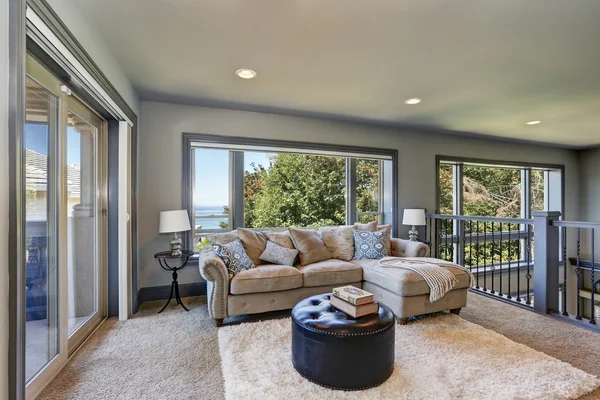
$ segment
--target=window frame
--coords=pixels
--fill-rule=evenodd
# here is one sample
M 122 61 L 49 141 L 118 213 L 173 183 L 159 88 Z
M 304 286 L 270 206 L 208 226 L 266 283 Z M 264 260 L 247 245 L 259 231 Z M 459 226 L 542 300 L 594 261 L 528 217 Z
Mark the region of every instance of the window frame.
M 550 209 L 550 197 L 548 193 L 549 175 L 550 171 L 560 172 L 560 210 L 550 210 L 561 212 L 561 220 L 565 219 L 565 166 L 558 164 L 549 164 L 483 159 L 450 156 L 436 155 L 436 214 L 440 213 L 441 207 L 440 167 L 444 164 L 453 166 L 453 211 L 451 215 L 464 216 L 463 166 L 468 165 L 486 167 L 510 167 L 521 170 L 521 216 L 517 219 L 532 219 L 531 202 L 531 169 L 545 170 L 544 200 L 546 208 Z M 458 239 L 461 235 L 457 221 L 453 222 L 452 235 L 446 235 L 455 243 L 459 243 Z M 522 226 L 518 232 L 519 238 L 526 237 L 530 234 L 531 224 L 526 227 Z M 457 246 L 454 251 L 454 259 L 458 259 Z M 562 252 L 559 258 L 562 262 Z M 560 246 L 562 246 L 562 236 Z
M 215 134 L 193 133 L 183 132 L 182 151 L 182 209 L 188 210 L 191 225 L 193 226 L 194 187 L 193 154 L 194 148 L 202 147 L 194 144 L 206 144 L 206 147 L 231 147 L 231 151 L 235 151 L 236 147 L 243 151 L 243 146 L 252 147 L 262 147 L 273 148 L 274 153 L 278 149 L 285 151 L 291 149 L 300 151 L 305 150 L 311 154 L 322 151 L 326 157 L 329 153 L 346 154 L 349 158 L 364 155 L 366 159 L 370 156 L 381 158 L 386 157 L 392 164 L 392 185 L 391 189 L 392 193 L 391 212 L 392 236 L 396 237 L 398 228 L 398 201 L 399 197 L 398 172 L 398 150 L 390 149 L 331 144 L 269 139 L 214 135 Z M 184 246 L 189 249 L 193 244 L 194 229 L 183 237 Z M 236 199 L 235 188 L 230 194 L 233 208 L 229 210 L 233 216 L 236 212 L 235 207 Z M 230 170 L 230 184 L 236 185 L 235 173 Z M 380 206 L 383 206 L 383 196 L 379 196 Z M 383 168 L 380 168 L 380 183 L 382 180 Z M 347 196 L 347 205 L 350 198 L 355 196 Z M 234 222 L 233 229 L 239 224 Z M 386 211 L 380 208 L 382 214 Z M 347 212 L 347 218 L 352 215 Z
M 436 155 L 436 212 L 440 210 L 440 198 L 441 194 L 440 185 L 440 166 L 445 163 L 452 164 L 456 167 L 453 174 L 455 181 L 454 188 L 453 186 L 455 207 L 454 215 L 463 215 L 463 180 L 462 167 L 469 164 L 493 167 L 513 167 L 516 169 L 521 169 L 522 174 L 521 183 L 523 185 L 521 206 L 522 210 L 520 218 L 531 219 L 531 205 L 529 200 L 531 196 L 531 186 L 530 169 L 536 169 L 560 171 L 561 176 L 560 211 L 562 215 L 561 219 L 565 219 L 565 166 L 558 164 L 549 164 L 522 162 L 505 161 L 501 160 L 469 158 L 450 156 Z M 549 197 L 547 193 L 547 187 L 545 187 L 545 202 L 547 207 L 549 204 Z M 458 208 L 459 214 L 455 213 Z

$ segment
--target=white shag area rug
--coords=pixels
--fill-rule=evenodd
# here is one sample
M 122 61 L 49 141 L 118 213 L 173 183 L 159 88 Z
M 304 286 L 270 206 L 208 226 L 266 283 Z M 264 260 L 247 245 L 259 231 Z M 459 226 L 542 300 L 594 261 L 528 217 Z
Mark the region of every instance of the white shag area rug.
M 454 315 L 449 314 L 423 319 L 404 326 L 396 325 L 395 368 L 391 377 L 379 387 L 357 392 L 335 391 L 318 386 L 301 377 L 293 367 L 291 359 L 291 322 L 290 318 L 243 324 L 220 328 L 218 335 L 226 399 L 283 399 L 287 400 L 332 399 L 491 399 L 495 400 L 508 399 L 576 399 L 600 386 L 598 378 L 563 362 Z

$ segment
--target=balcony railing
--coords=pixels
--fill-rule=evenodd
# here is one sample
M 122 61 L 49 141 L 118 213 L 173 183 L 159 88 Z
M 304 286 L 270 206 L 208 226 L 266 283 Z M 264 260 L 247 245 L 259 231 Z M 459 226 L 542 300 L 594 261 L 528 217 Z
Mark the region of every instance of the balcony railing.
M 560 212 L 535 212 L 532 219 L 504 218 L 428 214 L 424 238 L 431 247 L 433 256 L 464 265 L 470 269 L 477 279 L 473 289 L 494 297 L 532 308 L 539 312 L 585 322 L 596 327 L 596 320 L 600 314 L 600 292 L 600 276 L 596 273 L 600 269 L 595 257 L 595 230 L 600 228 L 600 223 L 559 220 Z M 581 254 L 586 254 L 590 259 L 585 259 Z
M 526 219 L 428 214 L 425 237 L 431 245 L 433 256 L 465 266 L 475 275 L 475 285 L 474 289 L 531 307 L 534 299 L 533 290 L 533 273 L 534 269 L 533 254 L 534 228 L 532 219 Z

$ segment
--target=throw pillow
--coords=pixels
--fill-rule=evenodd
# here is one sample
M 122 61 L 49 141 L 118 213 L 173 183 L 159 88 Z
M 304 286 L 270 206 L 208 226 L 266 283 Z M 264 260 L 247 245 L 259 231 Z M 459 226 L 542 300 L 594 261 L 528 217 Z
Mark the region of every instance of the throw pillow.
M 376 230 L 375 228 L 376 231 L 383 230 L 388 230 L 388 239 L 386 245 L 386 246 L 388 250 L 388 255 L 392 256 L 391 243 L 391 229 L 392 225 L 391 224 L 387 224 L 385 225 L 377 225 Z
M 274 243 L 278 244 L 278 245 L 288 249 L 295 249 L 293 244 L 288 230 L 283 232 L 266 232 L 264 233 L 268 240 L 272 241 Z
M 389 231 L 384 229 L 379 231 L 372 232 L 361 230 L 355 230 L 353 231 L 355 243 L 355 260 L 368 259 L 380 259 L 389 255 L 388 254 L 386 243 L 389 239 Z
M 366 224 L 356 223 L 354 225 L 354 229 L 359 230 L 369 231 L 373 232 L 377 230 L 377 222 L 375 221 L 373 221 Z
M 233 241 L 239 239 L 238 234 L 235 230 L 230 232 L 225 233 L 209 234 L 204 237 L 211 243 L 211 245 L 221 244 L 225 244 Z
M 247 254 L 254 264 L 260 264 L 260 256 L 266 248 L 267 238 L 262 232 L 258 232 L 247 229 L 242 228 L 238 228 L 237 230 L 241 241 Z
M 260 260 L 270 263 L 274 264 L 292 266 L 294 265 L 294 262 L 298 254 L 298 250 L 286 248 L 275 243 L 269 240 L 267 242 L 265 251 L 260 255 Z
M 330 227 L 319 227 L 319 234 L 323 242 L 332 255 L 333 258 L 348 261 L 352 259 L 354 255 L 354 245 L 353 226 L 332 226 Z
M 299 251 L 300 260 L 302 265 L 307 265 L 321 261 L 327 260 L 332 258 L 331 254 L 324 244 L 316 230 L 310 229 L 305 229 L 289 228 L 289 232 L 296 249 Z
M 229 279 L 233 278 L 238 273 L 248 269 L 255 268 L 255 265 L 246 253 L 242 244 L 239 239 L 233 241 L 225 244 L 217 244 L 212 247 L 216 253 L 224 262 L 228 271 Z

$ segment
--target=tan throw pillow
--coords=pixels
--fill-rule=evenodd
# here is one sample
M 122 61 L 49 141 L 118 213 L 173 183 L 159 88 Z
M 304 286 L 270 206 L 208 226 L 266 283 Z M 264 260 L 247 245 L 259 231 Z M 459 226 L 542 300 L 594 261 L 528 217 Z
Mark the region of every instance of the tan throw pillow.
M 284 232 L 266 232 L 264 233 L 267 239 L 280 246 L 286 248 L 291 249 L 295 249 L 288 230 Z
M 326 247 L 332 255 L 333 258 L 348 261 L 352 259 L 354 255 L 354 245 L 353 226 L 333 226 L 331 227 L 319 227 L 319 234 Z
M 382 230 L 386 230 L 387 239 L 386 244 L 388 255 L 392 256 L 391 245 L 391 229 L 392 225 L 391 224 L 388 224 L 384 225 L 377 225 L 376 230 L 377 231 Z
M 205 237 L 212 245 L 220 245 L 229 243 L 239 239 L 237 231 L 226 232 L 228 233 L 207 234 Z
M 373 232 L 377 230 L 377 222 L 375 221 L 373 221 L 366 224 L 356 223 L 354 225 L 354 229 L 368 231 Z
M 316 230 L 312 229 L 305 229 L 289 228 L 289 232 L 296 249 L 298 249 L 301 263 L 303 266 L 322 261 L 333 258 L 331 254 L 324 244 Z
M 242 228 L 237 229 L 239 237 L 248 256 L 256 265 L 263 264 L 260 260 L 260 256 L 265 250 L 267 242 L 266 236 L 261 232 L 256 232 L 248 229 Z

